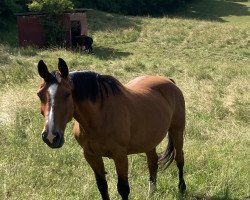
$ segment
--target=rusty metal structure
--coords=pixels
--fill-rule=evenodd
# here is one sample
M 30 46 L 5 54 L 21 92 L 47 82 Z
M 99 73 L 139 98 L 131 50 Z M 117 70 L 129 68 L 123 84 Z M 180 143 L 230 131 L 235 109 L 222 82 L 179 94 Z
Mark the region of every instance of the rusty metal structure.
M 45 32 L 44 28 L 42 24 L 42 20 L 46 14 L 38 13 L 26 12 L 28 13 L 18 13 L 16 14 L 17 18 L 18 30 L 19 45 L 23 47 L 30 46 L 35 46 L 39 48 L 41 48 L 45 46 L 45 38 L 44 36 Z M 60 18 L 65 28 L 65 43 L 66 47 L 71 48 L 72 46 L 72 41 L 75 36 L 83 35 L 87 35 L 88 29 L 87 30 L 87 25 L 86 10 L 82 9 L 78 9 L 73 12 L 69 13 L 64 13 Z

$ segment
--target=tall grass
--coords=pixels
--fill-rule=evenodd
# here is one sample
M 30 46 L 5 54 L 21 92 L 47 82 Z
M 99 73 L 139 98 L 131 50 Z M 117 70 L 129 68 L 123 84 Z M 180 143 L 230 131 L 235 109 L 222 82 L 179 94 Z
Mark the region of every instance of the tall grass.
M 94 11 L 89 11 L 88 16 L 90 34 L 94 39 L 94 55 L 60 49 L 44 49 L 40 50 L 32 48 L 24 49 L 11 45 L 17 43 L 15 34 L 11 39 L 7 38 L 0 45 L 0 164 L 0 199 L 101 199 L 96 186 L 94 176 L 89 166 L 83 158 L 82 151 L 72 136 L 72 122 L 68 126 L 66 132 L 66 142 L 63 148 L 56 150 L 49 149 L 42 141 L 40 134 L 43 124 L 39 108 L 39 101 L 36 94 L 40 80 L 38 76 L 36 66 L 38 61 L 42 59 L 48 64 L 50 69 L 57 69 L 58 56 L 64 58 L 68 63 L 71 70 L 92 70 L 105 74 L 110 74 L 116 77 L 124 83 L 137 76 L 148 74 L 157 74 L 173 78 L 184 93 L 187 106 L 187 121 L 185 143 L 185 175 L 187 186 L 187 191 L 184 197 L 179 196 L 177 187 L 179 173 L 174 163 L 165 171 L 159 171 L 158 189 L 152 199 L 247 199 L 250 195 L 250 175 L 249 171 L 250 159 L 250 134 L 249 130 L 250 96 L 250 84 L 249 77 L 250 73 L 249 26 L 244 23 L 235 24 L 236 15 L 233 19 L 234 22 L 223 23 L 217 20 L 213 21 L 172 17 L 153 18 L 149 17 L 130 17 Z M 148 177 L 145 154 L 129 155 L 129 178 L 131 189 L 130 199 L 147 199 Z M 117 178 L 112 160 L 105 159 L 106 169 L 108 173 L 107 177 L 111 199 L 120 199 L 116 188 Z M 165 146 L 166 140 L 158 148 L 158 152 Z

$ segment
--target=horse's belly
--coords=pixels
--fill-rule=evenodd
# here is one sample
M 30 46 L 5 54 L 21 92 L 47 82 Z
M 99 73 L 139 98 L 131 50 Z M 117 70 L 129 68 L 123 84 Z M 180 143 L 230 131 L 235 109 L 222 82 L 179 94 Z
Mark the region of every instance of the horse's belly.
M 147 152 L 151 150 L 157 146 L 165 137 L 170 126 L 171 117 L 170 116 L 167 112 L 163 111 L 159 111 L 159 112 L 152 114 L 152 113 L 142 115 L 141 119 L 139 120 L 134 129 L 133 128 L 131 129 L 129 147 L 128 145 L 128 150 L 129 154 L 143 152 Z
M 128 149 L 129 154 L 149 151 L 156 147 L 165 137 L 170 126 L 173 111 L 168 103 L 164 98 L 156 93 L 150 95 L 150 98 L 145 99 L 141 98 L 141 99 L 135 108 L 134 114 L 132 118 L 133 118 L 131 125 L 130 140 L 129 144 Z M 140 102 L 145 102 L 143 103 Z
M 148 132 L 143 134 L 143 133 L 138 134 L 138 136 L 134 136 L 131 140 L 128 146 L 128 154 L 132 154 L 137 153 L 147 152 L 153 149 L 158 145 L 159 145 L 166 135 L 166 131 L 161 130 L 163 131 L 159 132 Z

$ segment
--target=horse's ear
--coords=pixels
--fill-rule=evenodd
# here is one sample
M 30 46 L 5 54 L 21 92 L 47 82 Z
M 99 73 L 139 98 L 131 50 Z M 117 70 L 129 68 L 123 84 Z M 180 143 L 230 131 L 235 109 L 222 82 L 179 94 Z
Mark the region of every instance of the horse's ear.
M 68 67 L 65 61 L 61 58 L 59 58 L 58 68 L 60 72 L 62 77 L 65 78 L 67 78 L 69 73 Z
M 50 77 L 50 72 L 49 72 L 47 67 L 43 60 L 40 60 L 38 64 L 38 72 L 41 77 L 45 80 L 48 79 L 49 75 Z

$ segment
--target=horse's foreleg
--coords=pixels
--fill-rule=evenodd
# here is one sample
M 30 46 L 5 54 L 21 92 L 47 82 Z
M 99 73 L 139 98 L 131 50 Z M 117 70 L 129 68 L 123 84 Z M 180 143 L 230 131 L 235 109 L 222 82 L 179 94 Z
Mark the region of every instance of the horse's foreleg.
M 85 158 L 90 165 L 93 170 L 94 171 L 97 185 L 100 192 L 103 200 L 110 200 L 108 192 L 108 187 L 107 182 L 105 176 L 105 170 L 103 161 L 102 157 L 93 156 L 92 154 L 88 154 L 88 153 L 84 151 L 84 154 Z
M 158 167 L 158 156 L 156 152 L 156 151 L 155 147 L 154 149 L 148 152 L 146 152 L 147 158 L 147 162 L 149 170 L 149 176 L 150 174 L 149 181 L 149 192 L 148 194 L 150 198 L 156 190 L 157 171 Z
M 130 190 L 128 180 L 128 159 L 126 154 L 122 155 L 118 154 L 114 159 L 115 164 L 118 178 L 118 183 L 117 185 L 118 191 L 122 198 L 122 200 L 128 200 L 128 196 L 130 192 Z

